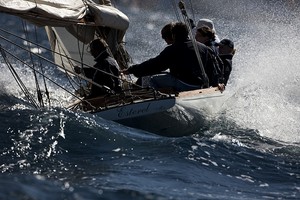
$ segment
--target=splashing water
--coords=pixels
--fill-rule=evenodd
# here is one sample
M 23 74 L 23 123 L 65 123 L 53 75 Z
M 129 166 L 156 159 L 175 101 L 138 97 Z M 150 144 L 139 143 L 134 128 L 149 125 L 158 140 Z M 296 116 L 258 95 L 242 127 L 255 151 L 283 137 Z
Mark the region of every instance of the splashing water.
M 233 121 L 244 128 L 257 129 L 260 134 L 275 140 L 300 143 L 300 137 L 298 133 L 300 129 L 299 121 L 300 117 L 300 93 L 296 86 L 300 80 L 299 64 L 300 60 L 299 56 L 299 51 L 300 41 L 295 39 L 299 37 L 300 20 L 297 3 L 290 1 L 268 1 L 262 0 L 254 1 L 244 1 L 215 0 L 211 1 L 193 1 L 195 16 L 195 22 L 201 18 L 209 18 L 213 20 L 219 37 L 232 39 L 235 42 L 236 54 L 233 61 L 233 69 L 227 89 L 230 94 L 228 99 L 224 105 L 224 117 Z M 132 53 L 136 63 L 139 63 L 149 58 L 157 55 L 164 47 L 164 43 L 160 36 L 160 30 L 166 23 L 177 20 L 173 12 L 166 13 L 167 7 L 171 8 L 170 4 L 164 7 L 160 10 L 153 11 L 148 15 L 144 13 L 143 19 L 135 17 L 137 9 L 130 18 L 133 22 L 129 31 L 128 44 L 136 48 L 134 41 L 141 40 L 137 44 L 143 44 L 143 51 L 133 51 Z M 156 24 L 156 27 L 149 28 L 148 24 Z M 140 40 L 135 36 L 140 35 Z M 231 7 L 235 4 L 235 10 Z
M 267 1 L 263 0 L 253 1 L 244 1 L 214 0 L 208 2 L 204 1 L 200 2 L 193 1 L 196 23 L 199 18 L 208 18 L 213 19 L 219 37 L 233 39 L 237 51 L 233 61 L 233 69 L 227 89 L 229 95 L 228 99 L 224 104 L 223 117 L 233 121 L 244 128 L 257 129 L 260 134 L 275 140 L 300 143 L 300 137 L 298 133 L 300 129 L 299 121 L 300 117 L 300 93 L 296 86 L 300 80 L 298 65 L 300 61 L 299 52 L 300 41 L 295 39 L 299 37 L 300 19 L 296 5 L 292 5 L 290 1 Z M 132 11 L 127 10 L 131 25 L 127 33 L 127 46 L 136 64 L 158 54 L 164 47 L 164 43 L 160 36 L 160 30 L 166 23 L 177 20 L 171 4 L 166 2 L 160 7 L 159 1 L 151 1 L 150 12 L 143 10 L 143 16 L 136 6 Z M 16 84 L 11 84 L 6 75 L 1 74 L 1 82 L 7 90 L 17 95 Z M 57 105 L 68 101 L 67 94 L 63 92 L 59 94 L 53 92 L 52 96 L 58 101 Z M 34 80 L 28 80 L 29 84 L 34 88 Z M 234 3 L 236 9 L 231 9 Z M 222 3 L 222 9 L 218 8 Z
M 299 17 L 294 17 L 294 12 L 283 5 L 273 4 L 269 4 L 267 10 L 259 15 L 253 10 L 253 16 L 242 23 L 247 26 L 247 30 L 237 42 L 237 54 L 234 59 L 234 70 L 232 76 L 234 77 L 229 88 L 233 94 L 229 104 L 232 105 L 226 108 L 227 116 L 233 119 L 240 125 L 258 129 L 260 134 L 277 140 L 300 143 L 299 129 L 300 110 L 299 97 L 300 93 L 297 89 L 297 85 L 300 80 L 300 74 L 298 68 L 300 60 L 298 56 L 300 52 L 296 47 L 300 46 L 300 42 L 294 39 L 299 36 L 298 30 L 299 28 Z M 270 15 L 275 12 L 278 15 Z

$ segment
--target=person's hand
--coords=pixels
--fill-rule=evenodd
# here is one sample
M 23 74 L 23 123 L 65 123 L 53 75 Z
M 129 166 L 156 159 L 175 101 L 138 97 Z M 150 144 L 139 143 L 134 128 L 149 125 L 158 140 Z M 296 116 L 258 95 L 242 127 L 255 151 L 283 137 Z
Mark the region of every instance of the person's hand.
M 218 88 L 221 92 L 222 93 L 225 89 L 225 84 L 221 83 L 219 83 L 217 87 L 218 87 Z
M 122 69 L 124 70 L 120 70 L 120 74 L 123 75 L 121 74 L 128 75 L 129 74 L 128 69 Z

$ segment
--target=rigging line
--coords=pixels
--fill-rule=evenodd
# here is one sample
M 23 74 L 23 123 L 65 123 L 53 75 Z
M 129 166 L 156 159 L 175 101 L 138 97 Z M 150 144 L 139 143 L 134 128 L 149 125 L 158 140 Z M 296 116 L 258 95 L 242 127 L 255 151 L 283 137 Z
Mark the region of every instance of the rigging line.
M 35 80 L 37 96 L 38 100 L 40 104 L 40 106 L 44 107 L 44 105 L 41 92 L 37 77 L 36 73 L 33 70 Z M 27 27 L 27 23 L 23 20 L 21 20 L 23 28 L 25 34 L 25 38 L 29 38 L 29 36 Z M 32 63 L 34 68 L 35 68 L 34 59 L 33 61 L 32 53 L 30 49 L 32 46 L 32 44 L 30 43 L 27 44 L 28 50 L 27 52 L 29 53 L 30 57 Z
M 39 108 L 38 104 L 36 102 L 31 94 L 27 88 L 21 80 L 17 73 L 14 69 L 10 62 L 9 63 L 8 59 L 6 55 L 6 51 L 10 56 L 11 54 L 9 52 L 2 48 L 1 43 L 0 46 L 0 50 L 1 54 L 4 59 L 6 64 L 11 72 L 11 73 L 14 78 L 27 99 L 28 99 L 35 108 Z
M 51 105 L 49 93 L 48 89 L 44 76 L 42 76 L 45 90 L 45 93 L 47 97 L 49 106 Z M 38 37 L 37 30 L 36 26 L 34 26 L 35 28 L 35 37 L 37 44 L 38 42 Z M 39 59 L 39 65 L 42 72 L 44 75 L 44 73 L 41 60 L 39 57 L 38 61 Z M 38 51 L 39 53 L 40 49 L 38 46 Z
M 31 52 L 34 55 L 38 57 L 39 57 L 47 62 L 52 64 L 63 70 L 63 71 L 68 72 L 88 82 L 93 84 L 93 80 L 92 82 L 91 80 L 73 72 L 74 71 L 70 71 L 64 67 L 59 65 L 52 61 L 38 54 Z M 102 70 L 100 70 L 96 68 L 93 66 L 88 65 L 84 63 L 82 63 L 83 65 L 104 73 L 116 78 L 124 82 L 140 87 L 140 86 L 127 80 L 121 78 L 113 75 Z M 47 49 L 52 52 L 56 54 L 62 56 L 60 57 L 65 57 L 69 60 L 71 60 L 80 63 L 80 62 L 67 56 L 42 46 L 33 42 L 33 44 L 35 44 L 40 47 L 47 50 Z M 0 34 L 0 38 L 16 46 L 17 47 L 26 51 L 28 51 L 27 49 L 17 44 L 6 38 L 1 35 Z M 31 41 L 25 39 L 18 36 L 15 37 L 17 37 L 23 40 L 31 42 Z M 12 34 L 13 35 L 15 36 L 16 35 Z M 1 31 L 1 27 L 0 29 Z M 5 30 L 4 32 L 6 32 Z M 67 74 L 69 73 L 65 73 Z
M 63 67 L 48 59 L 38 54 L 34 53 L 31 53 L 34 55 L 41 58 L 42 59 L 49 63 L 54 65 L 63 70 L 80 78 L 88 82 L 99 86 L 100 85 L 92 81 L 84 76 L 77 74 L 72 71 L 69 70 L 64 67 Z M 100 70 L 98 69 L 93 66 L 88 65 L 83 63 L 83 65 L 94 69 L 104 73 L 112 76 L 118 79 L 136 86 L 139 87 L 141 87 L 137 85 L 137 84 L 129 82 L 128 80 L 121 79 L 120 77 L 114 76 L 110 74 L 105 72 L 106 71 Z M 17 47 L 26 51 L 28 51 L 27 49 L 17 44 L 6 38 L 1 35 L 0 34 L 0 38 L 16 46 Z M 65 57 L 71 60 L 75 60 L 66 56 Z M 59 55 L 64 56 L 63 54 L 59 54 Z M 53 52 L 55 53 L 54 50 Z M 24 39 L 23 37 L 22 39 Z
M 72 74 L 77 75 L 73 73 L 75 72 L 69 71 L 61 66 L 52 61 L 48 59 L 47 58 L 35 53 L 31 53 L 34 55 L 41 58 L 43 60 L 60 68 L 66 71 L 67 71 Z M 3 38 L 0 34 L 0 38 L 5 40 L 10 43 L 15 45 L 17 47 L 23 50 L 28 51 L 27 49 L 17 44 L 16 44 L 4 37 Z
M 177 6 L 176 0 L 172 0 L 174 1 L 171 0 L 171 1 L 173 8 L 174 9 L 177 20 L 180 21 L 180 15 L 178 11 Z
M 192 0 L 189 0 L 189 2 L 192 14 L 192 19 L 195 20 L 195 13 L 193 5 Z
M 9 61 L 5 59 L 5 61 L 8 67 L 11 72 L 12 75 L 19 86 L 20 90 L 21 89 L 25 96 L 31 103 L 35 108 L 39 108 L 39 106 L 36 101 L 35 101 L 33 96 L 29 91 L 25 85 L 22 81 L 20 77 L 19 77 L 17 73 L 12 66 Z
M 62 43 L 57 35 L 58 35 L 55 29 L 52 28 L 54 27 L 49 27 L 48 25 L 47 30 L 52 32 L 52 33 L 55 37 L 55 46 L 56 44 L 59 52 L 53 51 L 53 53 L 59 56 L 62 65 L 62 69 L 66 69 L 63 58 L 65 58 L 68 62 L 69 65 L 73 67 L 74 65 L 73 61 L 77 63 L 82 63 L 83 62 L 75 60 L 68 56 L 69 55 L 68 52 L 66 52 Z M 48 41 L 51 42 L 53 41 Z M 55 55 L 54 58 L 55 60 Z
M 209 84 L 209 81 L 203 65 L 199 51 L 198 46 L 196 42 L 195 37 L 193 35 L 189 18 L 186 11 L 185 6 L 183 2 L 184 1 L 180 1 L 179 3 L 179 7 L 181 11 L 184 21 L 189 31 L 190 38 L 192 42 L 193 46 L 195 50 L 196 55 L 199 65 L 201 73 L 204 79 L 204 83 L 208 88 Z
M 75 90 L 75 87 L 73 86 L 73 82 L 69 75 L 67 68 L 65 65 L 64 59 L 62 58 L 66 58 L 68 62 L 69 65 L 72 66 L 73 66 L 72 60 L 71 58 L 67 56 L 67 54 L 64 49 L 62 44 L 61 43 L 57 38 L 55 32 L 50 28 L 51 31 L 53 31 L 53 33 L 55 36 L 55 41 L 57 45 L 58 48 L 57 48 L 59 52 L 59 55 L 58 53 L 62 66 L 59 66 L 59 65 L 55 63 L 55 65 L 62 69 L 64 72 L 67 78 L 69 83 L 74 90 Z M 80 85 L 75 82 L 75 83 L 78 87 Z M 79 62 L 77 63 L 81 63 L 83 66 L 83 63 Z M 72 74 L 74 74 L 73 72 Z
M 121 58 L 117 60 L 118 64 L 121 63 L 120 66 L 121 67 L 129 68 L 128 67 L 128 63 L 131 59 L 130 55 L 129 54 L 125 49 L 125 45 L 124 46 L 122 45 L 126 43 L 123 40 L 123 38 L 121 42 L 119 42 L 117 34 L 115 34 L 115 38 L 114 41 L 118 41 L 116 43 L 116 52 L 114 55 L 112 54 L 110 49 L 109 48 L 112 57 L 119 57 Z M 105 0 L 102 0 L 102 3 L 100 3 L 100 0 L 99 0 L 99 4 L 102 5 L 109 5 L 115 8 L 117 8 L 117 4 L 115 1 L 111 0 L 105 2 Z M 104 33 L 98 28 L 96 30 L 96 35 L 105 39 L 106 41 L 107 39 L 107 35 Z
M 123 83 L 126 83 L 124 82 L 131 84 L 129 85 L 134 85 L 134 86 L 142 88 L 142 87 L 138 85 L 127 80 L 126 79 L 119 76 L 116 76 L 113 74 L 100 69 L 93 66 L 89 66 L 90 68 L 95 69 L 95 70 L 110 76 L 119 80 Z M 96 34 L 97 38 L 101 38 L 105 40 L 107 40 L 107 36 L 103 33 L 101 29 L 100 30 L 98 26 L 97 29 Z M 114 58 L 114 57 L 109 47 L 110 46 L 107 46 L 109 54 Z M 90 80 L 89 82 L 91 83 Z
M 36 71 L 35 72 L 45 77 L 46 79 L 62 89 L 73 96 L 74 97 L 75 97 L 80 100 L 82 99 L 80 98 L 74 94 L 70 91 L 65 88 L 61 85 L 57 83 L 53 80 L 44 74 L 43 74 L 37 70 L 35 69 L 27 63 L 20 58 L 1 47 L 1 44 L 0 46 L 1 54 L 3 50 L 3 52 L 5 52 L 14 58 L 19 61 L 23 64 L 32 69 Z
M 70 57 L 65 54 L 51 50 L 51 49 L 44 47 L 38 44 L 27 39 L 25 39 L 21 37 L 7 31 L 0 28 L 0 30 L 8 34 L 10 34 L 22 40 L 35 44 L 35 45 L 40 47 L 53 53 L 54 54 L 59 55 L 62 61 L 62 65 L 64 63 L 62 58 L 66 58 L 70 63 L 72 66 L 71 61 L 77 62 L 75 63 L 80 63 L 84 66 L 88 67 L 112 76 L 113 75 L 105 72 L 96 68 L 93 66 L 88 65 Z M 50 60 L 37 54 L 34 54 L 39 57 L 40 57 L 44 60 L 50 63 L 55 65 L 61 69 L 66 72 L 68 72 L 76 76 L 77 77 L 81 77 L 77 74 L 71 71 L 67 70 L 65 66 L 61 66 Z M 26 51 L 28 51 L 28 50 L 2 36 L 1 34 L 0 37 L 1 38 L 14 45 Z M 90 83 L 93 83 L 88 79 L 83 79 Z M 113 76 L 114 77 L 120 80 L 123 80 L 119 77 Z M 74 87 L 71 82 L 72 87 Z M 67 74 L 68 76 L 68 73 L 64 73 Z M 57 43 L 60 44 L 60 42 Z M 61 49 L 60 47 L 59 50 Z M 70 82 L 70 79 L 69 80 Z
M 85 45 L 82 41 L 82 51 L 81 53 L 80 42 L 78 38 L 77 40 L 77 46 L 80 58 L 81 63 L 83 63 L 84 49 Z M 80 78 L 79 81 L 79 87 L 82 87 L 82 82 Z M 75 26 L 77 27 L 77 32 L 79 32 L 79 26 Z M 85 33 L 84 38 L 85 38 L 87 32 L 85 30 L 84 35 Z M 81 67 L 82 68 L 83 68 L 82 64 Z
M 66 55 L 43 46 L 27 39 L 25 39 L 15 34 L 5 30 L 1 28 L 0 27 L 0 31 L 4 32 L 5 33 L 13 36 L 17 38 L 33 44 L 52 53 L 56 55 L 58 55 L 62 58 L 63 57 L 69 60 L 69 61 L 73 61 L 76 63 L 81 63 L 83 66 L 92 68 L 99 71 L 99 69 L 95 68 L 95 67 L 81 62 Z M 26 51 L 28 51 L 28 50 L 15 43 L 10 40 L 9 40 L 1 35 L 0 34 L 0 38 L 1 38 L 14 45 Z M 40 57 L 44 60 L 45 60 L 50 63 L 53 64 L 62 69 L 65 70 L 65 67 L 60 66 L 54 62 L 49 60 L 44 57 Z M 122 79 L 119 77 L 115 77 L 121 80 L 124 82 L 124 81 L 133 85 L 137 86 L 139 85 L 130 82 L 130 81 Z M 73 73 L 71 73 L 75 75 L 76 76 L 78 75 L 74 73 Z M 35 56 L 39 56 L 41 55 L 37 55 Z M 109 75 L 111 75 L 110 73 Z
M 126 79 L 126 77 L 122 77 L 124 78 L 117 76 L 119 77 L 112 75 L 114 74 L 111 74 L 100 69 L 93 67 L 91 67 L 97 71 L 99 71 L 103 73 L 111 76 L 118 79 L 123 83 L 127 83 L 131 85 L 131 86 L 133 85 L 137 87 L 142 88 L 141 86 L 131 82 Z M 107 36 L 103 33 L 101 29 L 100 30 L 98 26 L 96 33 L 97 37 L 103 38 L 103 39 L 107 40 Z M 108 45 L 107 49 L 108 48 L 110 55 L 110 56 L 115 57 L 112 54 L 112 53 Z
M 113 54 L 111 50 L 109 45 L 107 46 L 110 56 L 114 58 L 117 62 L 120 68 L 120 69 L 127 68 L 128 68 L 128 63 L 131 59 L 130 55 L 129 54 L 123 45 L 126 43 L 122 40 L 121 42 L 118 41 L 117 34 L 114 34 L 113 45 L 115 45 L 115 54 Z M 104 31 L 98 27 L 97 26 L 96 33 L 97 37 L 103 38 L 106 42 L 107 41 L 107 37 L 106 33 L 103 33 Z
M 103 86 L 89 79 L 83 75 L 77 74 L 76 74 L 72 71 L 67 69 L 66 67 L 65 69 L 63 69 L 67 72 L 65 73 L 69 73 L 75 75 L 84 80 L 100 88 L 104 87 Z M 33 53 L 34 55 L 43 59 L 48 62 L 53 64 L 59 67 L 59 68 L 63 68 L 62 67 L 58 65 L 46 58 L 38 54 Z M 119 79 L 121 78 L 119 77 L 114 76 L 109 73 L 104 72 L 106 71 L 98 70 L 99 71 L 103 73 L 105 73 L 112 76 L 113 77 L 115 77 Z M 20 46 L 16 44 L 15 45 L 24 50 L 26 50 L 25 48 Z M 12 56 L 13 56 L 13 55 L 6 50 L 4 50 L 8 53 Z M 23 62 L 20 58 L 18 60 L 26 64 L 27 63 Z M 42 74 L 34 69 L 36 72 L 42 75 Z M 16 59 L 19 57 L 14 56 Z M 8 40 L 4 38 L 5 40 L 10 41 Z M 31 69 L 33 68 L 29 66 Z M 93 68 L 96 69 L 98 68 Z M 44 76 L 46 77 L 45 74 Z M 28 67 L 28 64 L 27 65 Z
M 77 37 L 77 42 L 78 50 L 80 58 L 81 63 L 83 63 L 84 50 L 84 46 L 85 46 L 83 42 L 82 43 L 82 52 L 80 46 L 80 41 Z M 84 38 L 86 38 L 86 36 L 87 32 L 85 30 L 84 34 Z M 78 33 L 79 31 L 79 26 L 76 26 L 77 30 Z
M 23 38 L 5 30 L 0 28 L 0 31 L 2 31 L 15 37 L 24 41 L 29 42 L 41 48 L 54 54 L 58 55 L 76 63 L 80 63 L 84 66 L 86 67 L 90 67 L 93 68 L 93 67 L 87 64 L 83 63 L 82 63 L 79 61 L 70 57 L 69 57 L 65 54 L 60 53 L 48 48 L 36 43 L 25 38 Z M 4 37 L 5 36 L 0 35 L 0 39 L 1 38 L 14 45 L 27 51 L 29 51 L 25 49 L 13 42 Z M 58 64 L 53 63 L 56 65 Z
M 36 46 L 52 53 L 66 58 L 67 59 L 73 61 L 77 63 L 81 63 L 81 62 L 77 60 L 67 56 L 66 54 L 63 54 L 55 51 L 49 48 L 43 46 L 39 44 L 29 40 L 25 38 L 23 38 L 13 33 L 12 33 L 0 28 L 0 31 L 4 31 L 3 32 L 13 36 L 17 38 L 32 44 L 36 45 Z M 15 43 L 7 39 L 1 35 L 0 34 L 0 38 L 4 39 L 5 40 L 14 45 L 16 45 Z M 92 66 L 83 63 L 83 65 L 87 67 L 91 67 Z

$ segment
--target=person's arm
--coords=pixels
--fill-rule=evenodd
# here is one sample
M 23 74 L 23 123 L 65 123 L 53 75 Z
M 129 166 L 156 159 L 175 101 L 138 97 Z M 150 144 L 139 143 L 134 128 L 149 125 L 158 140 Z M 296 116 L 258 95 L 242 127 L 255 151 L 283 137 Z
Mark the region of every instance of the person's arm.
M 170 51 L 168 47 L 166 47 L 159 55 L 154 58 L 152 58 L 140 64 L 133 65 L 127 69 L 122 71 L 124 74 L 132 74 L 136 76 L 136 77 L 140 77 L 145 76 L 157 74 L 169 68 L 170 59 L 172 59 L 170 55 Z

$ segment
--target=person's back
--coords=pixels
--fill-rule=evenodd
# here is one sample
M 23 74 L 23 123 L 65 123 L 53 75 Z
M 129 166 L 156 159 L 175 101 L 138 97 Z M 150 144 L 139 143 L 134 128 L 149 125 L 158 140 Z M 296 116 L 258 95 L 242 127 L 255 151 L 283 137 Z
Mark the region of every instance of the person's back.
M 102 86 L 102 87 L 92 84 L 89 96 L 88 97 L 90 98 L 111 93 L 118 92 L 121 90 L 119 77 L 119 67 L 115 59 L 111 57 L 107 49 L 107 45 L 105 41 L 101 39 L 96 39 L 90 43 L 90 52 L 95 59 L 96 63 L 93 68 L 88 68 L 84 70 L 85 75 L 93 81 L 98 84 Z
M 184 32 L 180 26 L 177 34 L 175 29 L 173 31 L 175 35 L 180 36 L 175 41 L 174 45 L 172 45 L 176 50 L 174 58 L 174 70 L 177 74 L 181 74 L 180 79 L 189 84 L 194 84 L 198 85 L 200 81 L 203 87 L 205 77 L 201 69 L 200 64 L 196 54 L 193 42 L 186 37 L 187 32 L 181 36 L 181 33 Z M 197 49 L 201 58 L 202 65 L 205 72 L 209 81 L 208 86 L 217 86 L 219 77 L 221 73 L 219 67 L 214 65 L 212 56 L 211 51 L 207 46 L 199 42 L 196 41 Z M 170 71 L 173 70 L 171 66 Z
M 198 60 L 195 51 L 192 41 L 188 39 L 188 30 L 185 24 L 179 22 L 174 25 L 172 31 L 174 40 L 173 44 L 167 47 L 156 57 L 137 65 L 133 65 L 128 69 L 128 73 L 131 73 L 138 77 L 150 75 L 158 74 L 170 68 L 170 75 L 174 76 L 178 80 L 183 82 L 182 87 L 174 88 L 178 91 L 188 90 L 191 89 L 202 88 L 204 83 L 204 77 Z M 212 81 L 218 79 L 211 76 L 218 76 L 218 74 L 215 70 L 211 70 L 209 65 L 211 64 L 207 56 L 208 48 L 204 45 L 196 42 L 201 58 L 200 62 L 203 62 L 204 68 L 215 72 L 210 74 L 211 75 L 210 80 Z M 162 87 L 167 85 L 166 80 L 159 79 L 159 84 L 157 83 L 158 87 Z M 175 80 L 167 86 L 176 86 L 180 84 Z M 185 86 L 183 84 L 188 84 L 193 87 Z
M 97 62 L 94 66 L 100 70 L 95 73 L 93 79 L 95 82 L 101 85 L 107 86 L 113 93 L 118 92 L 122 91 L 121 90 L 120 82 L 118 77 L 119 75 L 119 68 L 117 63 L 115 59 L 109 55 L 109 54 L 106 49 L 100 56 L 95 59 L 96 63 Z M 106 92 L 103 93 L 102 89 L 96 86 L 93 86 L 91 90 L 91 96 L 95 96 L 103 94 L 106 94 Z
M 231 40 L 227 39 L 224 39 L 219 42 L 221 43 L 218 43 L 219 49 L 219 56 L 222 60 L 224 64 L 224 70 L 223 68 L 224 78 L 224 84 L 226 85 L 229 79 L 230 73 L 231 75 L 232 67 L 232 60 L 233 56 L 235 53 L 234 44 Z
M 184 82 L 188 84 L 201 86 L 204 84 L 200 66 L 192 41 L 188 39 L 183 40 L 178 40 L 174 42 L 174 44 L 166 48 L 162 54 L 165 54 L 168 59 L 168 65 L 170 70 L 170 74 L 174 76 Z M 204 45 L 197 43 L 199 52 L 200 52 L 201 62 L 205 61 L 206 59 L 207 48 Z M 171 55 L 173 57 L 167 57 Z

